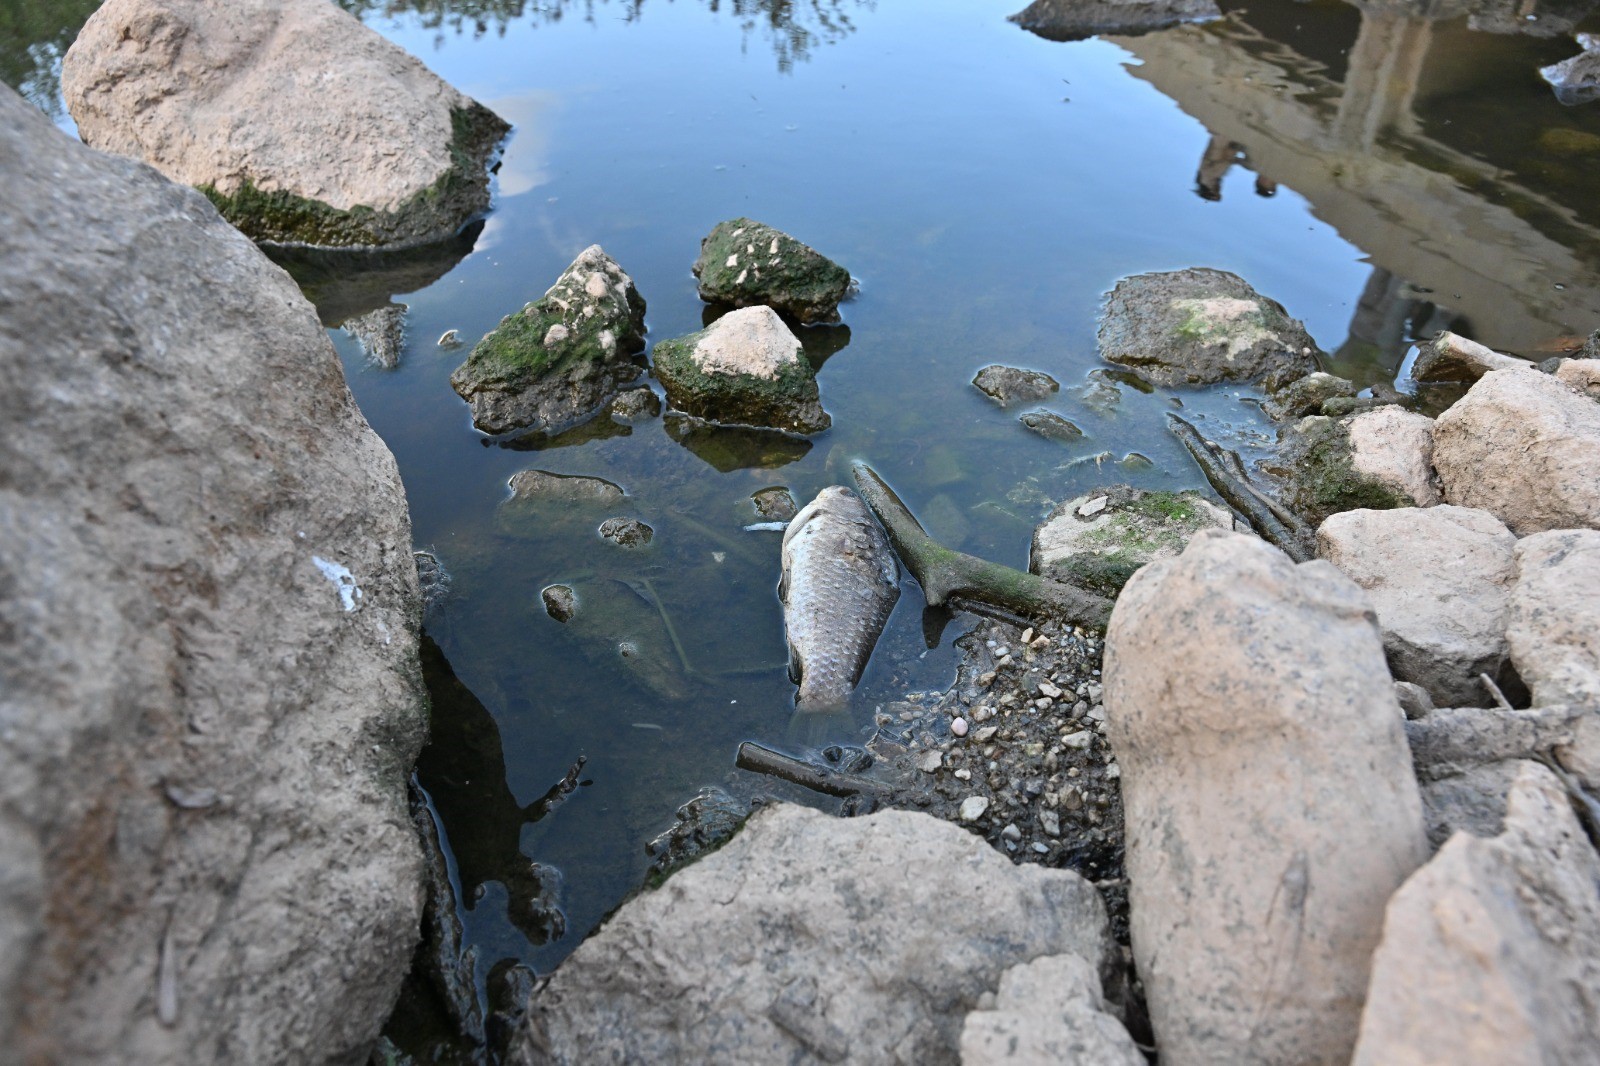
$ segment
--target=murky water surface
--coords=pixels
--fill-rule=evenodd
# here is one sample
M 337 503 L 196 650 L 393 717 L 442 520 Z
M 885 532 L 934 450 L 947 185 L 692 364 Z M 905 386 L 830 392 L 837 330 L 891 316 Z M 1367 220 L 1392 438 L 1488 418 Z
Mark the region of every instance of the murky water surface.
M 419 769 L 448 843 L 479 984 L 511 958 L 547 972 L 643 879 L 647 844 L 702 785 L 739 783 L 731 761 L 740 739 L 794 740 L 777 586 L 779 534 L 753 530 L 752 491 L 784 484 L 801 500 L 846 477 L 848 459 L 870 460 L 947 544 L 1023 566 L 1032 525 L 1055 503 L 1107 482 L 1186 489 L 1202 482 L 1162 423 L 1175 404 L 1247 450 L 1269 432 L 1243 390 L 1147 394 L 1097 374 L 1093 319 L 1103 294 L 1123 274 L 1200 264 L 1236 271 L 1304 320 L 1337 371 L 1364 385 L 1394 380 L 1417 338 L 1445 326 L 1528 356 L 1550 354 L 1600 323 L 1600 105 L 1562 107 L 1534 71 L 1571 54 L 1585 4 L 1366 9 L 1328 0 L 1225 3 L 1223 20 L 1140 36 L 1052 43 L 1005 21 L 1019 0 L 624 0 L 534 5 L 504 0 L 343 1 L 371 24 L 515 124 L 488 221 L 447 248 L 371 264 L 350 256 L 287 260 L 331 328 L 362 410 L 400 460 L 420 546 L 435 551 L 453 579 L 449 597 L 428 617 L 438 736 Z M 752 434 L 690 432 L 670 418 L 576 434 L 537 451 L 504 447 L 479 436 L 446 379 L 465 354 L 435 344 L 450 329 L 470 343 L 548 286 L 581 248 L 599 242 L 632 276 L 648 303 L 651 339 L 673 338 L 709 322 L 688 269 L 712 224 L 741 214 L 785 229 L 847 266 L 861 283 L 839 326 L 804 331 L 834 428 L 807 443 Z M 827 724 L 822 739 L 858 739 L 876 704 L 908 687 L 946 684 L 959 620 L 927 647 L 920 596 L 908 584 L 852 714 Z M 61 120 L 53 68 L 94 2 L 79 4 L 0 2 L 0 74 Z M 1070 448 L 1031 435 L 968 384 L 991 361 L 1047 370 L 1064 384 L 1050 406 L 1088 434 Z M 623 507 L 516 511 L 503 506 L 508 476 L 526 467 L 609 478 L 629 492 Z M 340 322 L 395 301 L 409 308 L 399 369 L 372 367 Z M 627 552 L 599 540 L 594 528 L 613 513 L 642 518 L 657 531 L 649 549 Z M 565 627 L 546 616 L 540 590 L 559 581 L 578 591 L 580 616 Z M 547 813 L 536 802 L 582 756 L 584 785 Z

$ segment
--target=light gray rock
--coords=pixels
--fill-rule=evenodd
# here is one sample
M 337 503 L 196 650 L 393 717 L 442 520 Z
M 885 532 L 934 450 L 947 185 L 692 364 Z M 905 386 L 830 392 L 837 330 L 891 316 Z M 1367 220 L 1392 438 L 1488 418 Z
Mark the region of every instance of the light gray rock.
M 1414 683 L 1397 680 L 1394 684 L 1396 697 L 1407 720 L 1417 720 L 1425 717 L 1433 710 L 1434 704 L 1426 689 Z
M 1560 62 L 1540 68 L 1539 74 L 1551 86 L 1560 102 L 1570 106 L 1589 102 L 1600 97 L 1600 38 L 1593 34 L 1581 33 L 1574 36 L 1582 52 Z
M 1279 451 L 1259 464 L 1280 483 L 1282 500 L 1311 526 L 1319 525 L 1332 514 L 1363 508 L 1430 507 L 1443 501 L 1432 468 L 1432 421 L 1423 416 L 1388 406 L 1344 417 L 1310 416 L 1288 424 L 1280 432 Z
M 1099 977 L 1089 964 L 1075 955 L 1050 955 L 1013 967 L 1002 974 L 994 1007 L 968 1013 L 960 1035 L 960 1059 L 962 1066 L 980 1066 L 1091 1063 L 1097 1066 L 1144 1066 L 1145 1061 L 1123 1025 L 1104 1003 Z
M 0 1058 L 39 1063 L 321 1062 L 360 1059 L 388 1016 L 420 931 L 423 856 L 407 810 L 406 779 L 427 730 L 417 657 L 418 591 L 407 508 L 395 461 L 355 407 L 328 336 L 292 281 L 194 191 L 171 183 L 146 166 L 85 149 L 5 87 L 0 93 L 0 361 L 6 368 L 0 415 L 0 859 Z
M 1554 372 L 1556 379 L 1592 399 L 1600 401 L 1600 358 L 1585 358 L 1564 360 Z
M 67 105 L 86 144 L 147 162 L 172 179 L 206 191 L 228 220 L 256 239 L 317 245 L 397 246 L 446 239 L 490 203 L 485 165 L 510 127 L 502 119 L 443 82 L 416 59 L 327 0 L 108 0 L 87 22 L 62 63 L 62 86 Z
M 1098 323 L 1098 341 L 1101 356 L 1109 362 L 1134 368 L 1142 377 L 1161 385 L 1203 385 L 1226 381 L 1258 382 L 1271 391 L 1317 370 L 1317 347 L 1300 322 L 1289 317 L 1281 305 L 1261 295 L 1239 276 L 1214 269 L 1192 268 L 1173 272 L 1137 275 L 1120 280 L 1109 296 Z
M 1474 382 L 1493 370 L 1529 367 L 1528 361 L 1499 353 L 1479 343 L 1447 331 L 1442 331 L 1419 347 L 1419 352 L 1411 371 L 1412 379 L 1419 382 Z
M 1317 554 L 1335 565 L 1367 593 L 1376 611 L 1391 672 L 1396 679 L 1420 684 L 1438 706 L 1479 706 L 1492 699 L 1478 675 L 1498 678 L 1508 653 L 1506 630 L 1514 572 L 1515 537 L 1489 512 L 1445 505 L 1440 507 L 1350 511 L 1332 516 L 1317 530 Z
M 1032 539 L 1029 567 L 1032 572 L 1113 597 L 1139 568 L 1155 560 L 1177 556 L 1197 531 L 1208 528 L 1233 529 L 1232 514 L 1191 490 L 1181 493 L 1139 490 L 1124 484 L 1098 489 L 1057 506 L 1035 530 Z
M 1117 602 L 1107 634 L 1104 692 L 1109 741 L 1118 755 L 1126 814 L 1132 944 L 1163 1063 L 1345 1063 L 1351 1051 L 1386 900 L 1427 855 L 1421 804 L 1377 626 L 1364 593 L 1320 559 L 1299 566 L 1258 538 L 1203 530 L 1178 558 L 1155 562 L 1133 577 Z
M 1447 502 L 1494 512 L 1518 537 L 1549 529 L 1600 528 L 1600 404 L 1557 379 L 1530 367 L 1492 371 L 1477 382 L 1466 395 L 1438 418 L 1434 428 L 1434 462 Z
M 540 298 L 505 318 L 474 347 L 467 360 L 451 374 L 451 385 L 471 406 L 474 426 L 487 433 L 498 433 L 525 428 L 550 434 L 589 418 L 643 371 L 634 358 L 644 347 L 646 305 L 627 273 L 596 244 L 584 249 Z
M 341 324 L 343 331 L 357 340 L 366 358 L 377 367 L 390 370 L 398 367 L 404 343 L 406 304 L 391 304 L 348 319 Z
M 1515 549 L 1515 584 L 1512 590 L 1507 635 L 1512 663 L 1532 694 L 1535 705 L 1582 702 L 1600 706 L 1600 530 L 1560 530 L 1534 534 L 1518 542 Z
M 653 369 L 674 408 L 713 423 L 777 428 L 808 434 L 825 430 L 832 422 L 820 404 L 815 372 L 804 356 L 802 344 L 771 307 L 756 305 L 728 312 L 702 331 L 658 343 L 652 353 Z
M 1537 764 L 1521 763 L 1510 795 L 1503 833 L 1489 840 L 1458 833 L 1396 892 L 1387 909 L 1383 938 L 1373 958 L 1371 983 L 1353 1066 L 1457 1066 L 1464 1063 L 1541 1063 L 1564 1066 L 1594 1063 L 1600 1039 L 1600 929 L 1600 863 L 1554 776 Z
M 1374 482 L 1418 507 L 1431 507 L 1443 502 L 1432 463 L 1433 447 L 1433 419 L 1390 405 L 1355 414 L 1345 423 L 1350 445 L 1349 461 L 1353 477 Z
M 512 500 L 534 502 L 561 502 L 609 504 L 620 502 L 626 495 L 622 487 L 604 479 L 579 475 L 564 475 L 536 469 L 528 469 L 512 475 L 508 482 Z
M 1077 955 L 1104 979 L 1115 951 L 1096 889 L 1072 872 L 1014 865 L 975 835 L 925 814 L 891 810 L 844 821 L 806 808 L 780 804 L 756 813 L 732 842 L 629 901 L 561 966 L 532 1004 L 527 1028 L 512 1048 L 511 1063 L 712 1062 L 956 1063 L 962 1019 L 1011 967 L 1042 955 Z
M 1099 34 L 1136 35 L 1187 22 L 1204 21 L 1221 17 L 1221 11 L 1212 0 L 1035 0 L 1026 9 L 1010 16 L 1008 20 L 1041 37 L 1053 41 L 1075 41 Z

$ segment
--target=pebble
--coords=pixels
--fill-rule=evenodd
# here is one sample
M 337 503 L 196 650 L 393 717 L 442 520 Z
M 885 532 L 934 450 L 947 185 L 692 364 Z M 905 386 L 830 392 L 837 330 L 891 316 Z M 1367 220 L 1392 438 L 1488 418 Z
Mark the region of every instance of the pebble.
M 941 752 L 936 751 L 932 751 L 923 756 L 918 763 L 919 768 L 924 772 L 931 773 L 937 771 L 943 765 L 943 757 Z
M 978 730 L 974 735 L 976 743 L 985 744 L 992 739 L 998 731 L 999 726 L 988 726 Z
M 1078 514 L 1083 517 L 1090 517 L 1099 513 L 1105 509 L 1110 501 L 1108 496 L 1100 496 L 1085 503 L 1078 508 Z
M 1041 842 L 1036 842 L 1032 845 L 1032 849 L 1035 853 L 1043 855 L 1049 853 L 1049 847 L 1045 844 Z
M 993 717 L 995 713 L 994 709 L 986 705 L 980 705 L 973 713 L 972 717 L 974 721 L 979 722 L 985 721 Z
M 1023 631 L 1020 639 L 1023 644 L 1027 645 L 1032 644 L 1035 632 L 1034 628 L 1030 627 Z
M 1063 693 L 1061 689 L 1047 681 L 1042 681 L 1037 688 L 1042 696 L 1054 699 L 1061 697 Z
M 1039 812 L 1039 818 L 1040 826 L 1047 835 L 1053 837 L 1060 837 L 1060 826 L 1059 815 L 1053 810 L 1046 809 Z
M 967 735 L 968 729 L 968 724 L 964 717 L 956 717 L 951 724 L 951 733 L 957 737 L 963 737 Z
M 965 781 L 969 781 L 972 775 L 970 771 L 963 768 L 955 771 L 954 776 L 960 780 Z
M 1103 705 L 1096 705 L 1087 712 L 1087 717 L 1096 722 L 1104 722 L 1106 717 Z
M 962 801 L 959 810 L 959 817 L 964 822 L 973 822 L 982 817 L 989 807 L 990 802 L 987 798 L 980 796 L 972 796 Z
M 979 685 L 986 687 L 992 684 L 996 677 L 995 671 L 988 671 L 979 675 L 977 679 Z
M 1064 737 L 1062 742 L 1066 747 L 1081 750 L 1089 748 L 1093 740 L 1093 733 L 1086 730 L 1081 730 Z
M 1022 837 L 1022 833 L 1015 823 L 1008 823 L 1001 832 L 1001 836 L 1006 840 L 1015 842 L 1020 841 Z

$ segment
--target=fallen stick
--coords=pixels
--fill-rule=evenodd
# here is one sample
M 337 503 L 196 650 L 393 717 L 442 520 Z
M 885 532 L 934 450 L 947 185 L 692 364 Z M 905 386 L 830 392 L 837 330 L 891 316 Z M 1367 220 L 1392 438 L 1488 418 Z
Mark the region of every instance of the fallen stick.
M 1278 518 L 1277 508 L 1269 503 L 1262 493 L 1228 469 L 1227 463 L 1216 455 L 1195 426 L 1179 416 L 1168 413 L 1169 427 L 1195 460 L 1211 485 L 1226 502 L 1242 515 L 1262 537 L 1282 550 L 1296 562 L 1305 562 L 1312 558 L 1305 526 L 1296 519 L 1291 526 Z
M 754 742 L 743 742 L 738 749 L 735 763 L 738 768 L 779 778 L 812 790 L 837 797 L 860 795 L 889 796 L 896 790 L 888 784 L 792 757 Z
M 982 605 L 1035 621 L 1055 619 L 1103 630 L 1110 616 L 1112 601 L 1075 587 L 946 548 L 932 539 L 896 494 L 865 462 L 854 462 L 853 473 L 861 496 L 885 529 L 896 554 L 919 583 L 929 606 L 940 606 L 950 601 Z

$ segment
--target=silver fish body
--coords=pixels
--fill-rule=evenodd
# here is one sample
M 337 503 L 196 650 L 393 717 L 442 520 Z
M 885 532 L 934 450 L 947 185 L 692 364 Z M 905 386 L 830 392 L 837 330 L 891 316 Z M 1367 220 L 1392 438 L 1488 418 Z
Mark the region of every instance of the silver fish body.
M 859 497 L 849 489 L 833 486 L 824 489 L 789 522 L 782 544 L 782 580 L 780 590 L 789 650 L 790 674 L 799 686 L 797 708 L 809 711 L 835 710 L 846 704 L 868 661 L 899 594 L 897 564 L 885 534 Z

